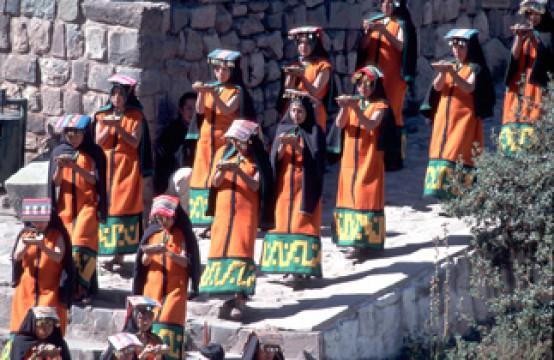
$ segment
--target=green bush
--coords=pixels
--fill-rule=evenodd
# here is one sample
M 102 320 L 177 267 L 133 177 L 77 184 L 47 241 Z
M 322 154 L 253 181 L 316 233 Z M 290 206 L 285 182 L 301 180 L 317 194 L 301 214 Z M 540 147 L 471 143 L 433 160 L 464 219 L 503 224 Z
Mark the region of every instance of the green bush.
M 542 119 L 536 124 L 533 141 L 515 154 L 507 155 L 501 152 L 485 152 L 476 158 L 476 181 L 472 187 L 464 189 L 459 197 L 450 200 L 445 205 L 450 214 L 468 219 L 474 236 L 472 243 L 474 254 L 471 258 L 472 268 L 472 288 L 474 296 L 483 296 L 483 289 L 488 289 L 486 301 L 492 319 L 491 324 L 476 326 L 478 341 L 470 341 L 457 335 L 454 347 L 434 357 L 485 359 L 552 359 L 552 312 L 554 305 L 552 289 L 553 254 L 554 148 L 554 97 L 550 95 L 544 102 Z M 550 94 L 554 93 L 554 86 L 550 85 Z M 463 187 L 461 183 L 453 186 Z

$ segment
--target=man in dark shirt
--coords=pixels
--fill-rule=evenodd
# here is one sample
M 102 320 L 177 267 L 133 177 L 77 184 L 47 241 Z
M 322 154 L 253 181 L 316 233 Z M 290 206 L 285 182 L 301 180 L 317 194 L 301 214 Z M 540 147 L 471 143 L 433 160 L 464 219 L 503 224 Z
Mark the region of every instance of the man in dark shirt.
M 196 93 L 192 92 L 187 92 L 181 96 L 178 106 L 178 117 L 161 130 L 155 142 L 154 150 L 156 169 L 154 176 L 154 189 L 155 195 L 161 194 L 166 192 L 171 174 L 181 167 L 192 167 L 194 161 L 194 157 L 196 144 L 197 139 L 187 139 L 190 124 L 195 118 L 195 111 Z

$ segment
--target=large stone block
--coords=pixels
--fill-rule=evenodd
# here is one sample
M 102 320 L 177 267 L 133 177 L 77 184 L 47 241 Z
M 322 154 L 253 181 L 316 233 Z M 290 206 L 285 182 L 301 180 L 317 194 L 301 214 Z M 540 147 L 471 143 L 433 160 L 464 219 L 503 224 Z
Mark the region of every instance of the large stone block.
M 281 76 L 281 69 L 277 61 L 273 60 L 271 60 L 267 63 L 266 68 L 266 75 L 265 80 L 268 82 L 272 81 L 279 80 Z
M 22 94 L 23 98 L 27 99 L 28 103 L 28 110 L 32 112 L 37 112 L 41 110 L 41 101 L 40 92 L 37 87 L 31 86 L 26 86 Z M 29 130 L 29 121 L 28 124 L 28 131 L 36 132 L 40 132 L 44 131 L 44 126 L 40 127 L 40 130 L 35 127 Z
M 60 88 L 42 87 L 41 91 L 41 95 L 43 102 L 43 113 L 47 115 L 53 115 L 51 116 L 61 115 L 63 110 L 62 99 L 62 94 Z
M 275 106 L 277 102 L 279 97 L 279 93 L 281 89 L 281 82 L 279 81 L 272 81 L 274 82 L 264 84 L 264 100 L 266 105 L 271 106 Z
M 170 75 L 187 74 L 190 69 L 190 63 L 187 62 L 183 60 L 175 59 L 170 59 L 166 61 L 166 72 Z
M 52 22 L 48 20 L 44 20 L 36 18 L 32 18 L 29 23 L 29 39 L 31 48 L 35 54 L 39 54 L 41 55 L 46 53 L 50 50 Z
M 169 12 L 169 5 L 159 2 L 154 3 L 148 2 L 124 2 L 122 1 L 114 2 L 102 0 L 101 1 L 89 0 L 84 2 L 82 6 L 84 13 L 86 19 L 104 24 L 122 26 L 135 29 L 140 29 L 142 33 L 165 33 L 167 30 L 167 20 Z
M 55 14 L 56 0 L 21 0 L 21 12 L 28 17 L 34 17 L 51 20 L 54 20 Z
M 6 50 L 10 48 L 10 16 L 9 16 L 5 14 L 0 14 L 0 50 Z
M 11 22 L 11 26 L 12 50 L 18 53 L 27 53 L 29 50 L 29 46 L 28 27 L 26 18 L 13 18 Z
M 35 134 L 43 134 L 45 131 L 45 116 L 40 113 L 36 113 L 30 112 L 27 115 L 27 124 L 26 131 Z M 36 142 L 34 146 L 34 150 L 39 150 L 37 149 L 38 147 Z M 27 144 L 26 147 L 27 149 Z
M 37 84 L 37 60 L 36 56 L 30 55 L 19 55 L 14 54 L 6 56 L 2 67 L 3 73 L 3 77 L 8 80 L 18 82 L 23 82 L 33 84 Z
M 240 44 L 240 53 L 244 56 L 250 54 L 256 50 L 257 48 L 256 42 L 253 40 L 247 39 L 243 39 Z
M 72 22 L 76 21 L 79 17 L 80 13 L 80 0 L 58 0 L 57 14 L 58 18 L 64 21 L 68 22 Z
M 424 3 L 423 7 L 422 22 L 423 25 L 429 25 L 433 23 L 433 1 L 429 0 Z
M 316 25 L 324 27 L 327 25 L 327 13 L 326 9 L 324 5 L 323 5 L 312 8 L 307 9 L 307 22 L 310 24 Z
M 185 45 L 184 58 L 189 61 L 197 61 L 205 58 L 204 53 L 202 37 L 200 32 L 192 30 L 186 30 L 184 34 L 185 34 Z
M 333 51 L 339 52 L 343 51 L 343 50 L 345 46 L 345 40 L 346 36 L 344 31 L 335 31 L 332 35 L 332 40 L 331 42 Z
M 218 6 L 217 7 L 217 13 L 216 17 L 215 28 L 218 34 L 223 34 L 230 30 L 233 24 L 233 18 L 230 12 L 226 10 L 225 6 L 220 5 Z
M 140 56 L 139 35 L 138 30 L 132 29 L 115 28 L 108 31 L 108 61 L 113 64 L 122 65 L 128 65 L 135 66 L 140 64 Z M 155 51 L 153 48 L 148 51 Z
M 305 25 L 307 20 L 307 10 L 304 5 L 300 5 L 290 9 L 291 10 L 284 13 L 285 25 L 285 29 L 292 29 L 292 28 Z
M 172 22 L 171 29 L 172 33 L 176 34 L 177 33 L 184 28 L 189 24 L 190 16 L 189 9 L 185 6 L 179 5 L 175 5 L 171 7 L 172 16 Z
M 208 53 L 213 50 L 217 48 L 221 48 L 221 42 L 218 35 L 216 34 L 207 34 L 205 35 L 204 35 L 202 41 L 203 39 L 204 48 Z
M 65 84 L 69 80 L 70 72 L 70 66 L 68 62 L 64 60 L 52 58 L 48 58 L 40 58 L 39 63 L 40 63 L 41 77 L 42 82 L 48 85 L 55 86 L 61 86 Z
M 76 60 L 71 62 L 71 72 L 72 76 L 71 79 L 71 83 L 73 87 L 79 90 L 86 90 L 87 86 L 88 64 L 86 60 L 82 59 Z
M 108 94 L 101 94 L 93 92 L 87 92 L 83 97 L 83 112 L 88 114 L 92 114 L 105 104 L 108 99 Z
M 113 74 L 114 70 L 113 65 L 109 64 L 89 63 L 89 70 L 87 82 L 88 88 L 99 91 L 103 92 L 108 93 L 111 87 L 111 86 L 107 79 Z
M 489 25 L 487 17 L 484 11 L 479 11 L 473 20 L 473 28 L 479 30 L 479 39 L 481 43 L 485 42 L 490 38 Z
M 234 4 L 232 8 L 232 16 L 235 17 L 243 16 L 247 14 L 248 13 L 248 9 L 246 5 L 242 4 Z
M 260 48 L 269 50 L 269 53 L 265 54 L 270 57 L 278 60 L 282 59 L 283 55 L 283 37 L 280 32 L 276 31 L 267 35 L 263 35 L 257 38 L 257 46 Z
M 3 0 L 3 3 L 4 7 L 2 12 L 13 16 L 19 16 L 20 14 L 20 0 Z M 2 4 L 1 0 L 0 4 Z
M 85 28 L 85 51 L 87 58 L 97 60 L 104 60 L 106 55 L 107 45 L 106 43 L 107 31 L 104 26 L 96 25 L 92 25 L 88 24 Z
M 277 14 L 272 14 L 268 15 L 265 19 L 265 25 L 268 29 L 273 30 L 281 30 L 283 25 L 283 13 L 275 13 Z
M 78 114 L 82 113 L 82 96 L 80 92 L 76 91 L 70 91 L 65 91 L 63 95 L 63 109 L 65 114 Z
M 255 1 L 248 1 L 248 7 L 251 11 L 252 12 L 262 12 L 266 10 L 269 6 L 269 1 L 257 0 Z
M 220 40 L 221 42 L 222 47 L 233 50 L 238 50 L 240 46 L 240 39 L 237 34 L 236 31 L 231 31 L 223 36 L 222 35 Z
M 445 0 L 444 5 L 444 20 L 446 21 L 450 21 L 454 20 L 459 16 L 460 6 L 460 0 Z
M 6 189 L 12 203 L 20 204 L 23 198 L 42 198 L 48 196 L 48 169 L 49 161 L 38 161 L 36 162 L 32 162 L 7 179 L 5 183 Z
M 54 27 L 52 38 L 52 45 L 51 49 L 50 54 L 58 58 L 64 59 L 66 56 L 66 41 L 65 37 L 66 31 L 64 22 L 55 22 Z
M 264 32 L 264 27 L 260 20 L 254 16 L 247 16 L 238 20 L 237 28 L 238 28 L 239 35 L 244 36 L 249 36 Z
M 451 49 L 444 37 L 448 31 L 449 31 L 455 26 L 452 24 L 443 24 L 436 28 L 435 33 L 435 43 L 434 41 L 435 47 L 434 56 L 437 60 L 444 57 L 451 53 Z
M 444 15 L 445 11 L 444 4 L 444 0 L 432 0 L 432 9 L 433 13 L 432 14 L 433 22 L 438 23 L 440 23 L 444 21 Z
M 505 47 L 501 41 L 496 38 L 489 40 L 483 47 L 484 54 L 487 61 L 487 64 L 492 74 L 493 78 L 500 79 L 504 75 L 507 64 L 510 54 L 510 50 Z
M 362 20 L 362 16 L 359 4 L 349 4 L 343 1 L 332 1 L 330 5 L 329 18 L 329 25 L 331 28 L 350 29 L 359 29 Z
M 429 89 L 429 85 L 433 79 L 435 73 L 428 60 L 424 56 L 419 56 L 417 64 L 417 79 L 414 83 L 415 89 L 415 96 L 417 102 L 423 100 L 426 95 L 426 91 Z
M 67 58 L 72 59 L 77 59 L 83 56 L 84 51 L 85 43 L 82 31 L 79 24 L 66 24 L 66 44 Z
M 203 6 L 199 6 L 191 9 L 191 19 L 190 26 L 194 29 L 209 29 L 215 26 L 217 12 L 216 5 L 207 5 Z

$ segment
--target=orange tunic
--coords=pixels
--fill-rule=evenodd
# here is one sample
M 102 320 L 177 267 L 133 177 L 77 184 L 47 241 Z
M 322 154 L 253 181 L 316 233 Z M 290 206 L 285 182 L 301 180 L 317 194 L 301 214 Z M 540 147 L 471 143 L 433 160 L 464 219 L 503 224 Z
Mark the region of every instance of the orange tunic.
M 186 319 L 187 291 L 188 283 L 188 273 L 186 268 L 177 264 L 166 254 L 156 254 L 151 257 L 151 262 L 147 267 L 145 279 L 143 295 L 158 301 L 163 305 L 157 316 L 156 322 L 163 323 L 175 324 L 183 326 Z M 164 236 L 167 250 L 176 253 L 180 253 L 184 248 L 185 241 L 183 233 L 174 226 L 168 234 L 162 231 L 156 233 L 147 240 L 148 245 L 164 243 Z
M 371 64 L 378 67 L 383 72 L 383 86 L 388 100 L 395 117 L 395 124 L 400 127 L 404 126 L 402 111 L 407 85 L 403 78 L 401 73 L 402 65 L 402 50 L 397 50 L 384 35 L 376 31 L 370 33 L 370 38 L 368 50 L 368 63 L 363 65 Z M 396 38 L 401 28 L 399 23 L 393 19 L 389 19 L 386 23 L 386 29 Z
M 315 61 L 307 63 L 304 67 L 304 76 L 312 85 L 317 78 L 319 74 L 326 70 L 330 71 L 330 77 L 332 76 L 331 70 L 332 66 L 328 60 L 324 59 L 320 59 Z M 322 90 L 315 94 L 310 94 L 323 102 L 315 107 L 317 122 L 324 131 L 326 130 L 327 115 L 324 102 L 323 101 L 329 90 L 330 78 L 329 80 L 326 86 L 324 86 Z M 303 83 L 300 82 L 298 86 L 296 90 L 307 91 Z M 298 65 L 304 65 L 299 63 Z
M 525 123 L 533 123 L 540 119 L 543 90 L 540 85 L 531 83 L 530 80 L 532 69 L 537 56 L 537 48 L 538 44 L 535 37 L 529 37 L 524 42 L 518 58 L 518 72 L 511 80 L 507 88 L 504 100 L 502 124 L 518 122 Z
M 302 234 L 319 237 L 320 233 L 321 219 L 321 201 L 317 206 L 312 214 L 308 214 L 301 211 L 302 199 L 303 156 L 301 152 L 293 151 L 292 146 L 286 145 L 283 157 L 279 162 L 279 170 L 277 176 L 277 197 L 275 211 L 275 229 L 270 232 Z
M 336 208 L 345 208 L 359 210 L 384 210 L 384 152 L 377 148 L 379 132 L 378 128 L 369 131 L 359 124 L 359 120 L 353 110 L 349 109 L 347 124 L 344 129 L 344 145 L 339 175 Z M 369 118 L 378 110 L 389 108 L 385 102 L 378 102 L 370 103 L 364 111 L 364 115 Z
M 10 328 L 10 332 L 17 332 L 21 325 L 30 308 L 34 306 L 45 306 L 56 307 L 58 315 L 60 319 L 60 326 L 62 333 L 65 333 L 67 322 L 67 308 L 60 302 L 59 297 L 60 278 L 62 275 L 63 267 L 63 263 L 57 263 L 46 255 L 39 251 L 37 246 L 29 246 L 25 251 L 22 260 L 22 273 L 12 299 Z M 57 230 L 50 230 L 46 233 L 43 241 L 48 248 L 54 249 L 58 238 L 62 236 Z M 70 249 L 65 249 L 65 251 L 70 251 Z
M 108 216 L 114 216 L 133 215 L 140 214 L 143 210 L 143 181 L 140 169 L 140 165 L 138 149 L 134 148 L 115 133 L 115 129 L 110 129 L 108 137 L 103 144 L 99 144 L 104 151 L 107 161 L 107 186 L 109 206 Z M 133 109 L 127 109 L 121 120 L 121 127 L 129 133 L 133 132 L 140 126 L 142 126 L 143 116 L 141 111 Z M 96 115 L 96 119 L 100 124 L 100 129 L 104 128 L 103 119 L 108 112 L 101 112 Z
M 69 168 L 65 167 L 61 169 L 62 173 L 62 177 L 58 199 L 58 207 L 59 215 L 71 238 L 72 245 L 82 247 L 86 247 L 97 252 L 98 250 L 98 220 L 96 212 L 97 208 L 97 198 L 95 185 L 88 183 L 79 173 Z M 90 172 L 95 170 L 94 161 L 90 156 L 80 152 L 75 163 Z
M 475 116 L 473 94 L 464 92 L 458 87 L 453 85 L 453 81 L 451 76 L 447 75 L 444 85 L 440 92 L 440 98 L 433 123 L 433 128 L 429 151 L 429 156 L 431 160 L 438 159 L 447 160 L 452 162 L 456 162 L 461 154 L 463 162 L 465 166 L 473 166 L 473 157 L 472 150 L 476 142 L 481 149 L 483 142 L 483 126 L 482 121 Z M 468 65 L 464 65 L 457 70 L 459 75 L 464 79 L 468 79 L 472 73 L 472 68 Z
M 208 93 L 205 98 L 205 105 L 204 119 L 200 131 L 200 137 L 197 143 L 192 175 L 190 182 L 191 188 L 209 188 L 208 180 L 212 170 L 212 167 L 215 163 L 213 159 L 217 151 L 225 145 L 226 141 L 223 136 L 230 126 L 233 121 L 239 116 L 240 111 L 226 115 L 222 114 L 220 109 L 214 106 L 214 100 L 212 95 Z M 220 97 L 222 101 L 227 102 L 234 96 L 240 92 L 237 88 L 231 86 L 227 87 L 220 87 Z
M 225 172 L 222 183 L 217 189 L 215 214 L 208 258 L 253 258 L 256 235 L 258 225 L 259 203 L 259 195 L 257 191 L 250 190 L 243 178 L 232 172 Z M 255 163 L 250 158 L 241 156 L 240 168 L 249 176 L 254 176 L 257 171 Z M 225 148 L 221 148 L 216 155 L 216 164 L 222 159 Z M 238 161 L 238 154 L 235 154 L 225 161 Z

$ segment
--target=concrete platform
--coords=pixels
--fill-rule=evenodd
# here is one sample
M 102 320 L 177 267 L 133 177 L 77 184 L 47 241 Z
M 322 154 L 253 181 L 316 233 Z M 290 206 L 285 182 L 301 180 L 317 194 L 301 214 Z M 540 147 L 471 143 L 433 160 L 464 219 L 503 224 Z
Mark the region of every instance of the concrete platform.
M 17 209 L 19 209 L 22 198 L 33 197 L 37 198 L 48 196 L 47 180 L 48 178 L 48 161 L 37 161 L 30 163 L 21 169 L 6 180 L 5 185 L 9 198 L 11 204 Z
M 256 293 L 247 304 L 248 308 L 241 323 L 216 319 L 222 300 L 200 297 L 188 303 L 187 331 L 190 338 L 190 348 L 195 349 L 201 341 L 203 324 L 206 320 L 212 328 L 212 340 L 220 343 L 230 352 L 240 354 L 248 333 L 254 329 L 277 328 L 284 336 L 287 359 L 324 358 L 389 358 L 398 350 L 407 331 L 417 331 L 417 327 L 422 325 L 428 305 L 428 278 L 435 268 L 435 262 L 443 262 L 464 251 L 469 241 L 469 230 L 461 220 L 439 216 L 440 206 L 421 197 L 427 159 L 428 129 L 421 127 L 419 132 L 409 137 L 407 167 L 400 171 L 386 174 L 386 218 L 387 236 L 385 250 L 374 257 L 360 263 L 347 260 L 342 252 L 331 241 L 330 227 L 335 200 L 337 167 L 331 168 L 326 175 L 322 236 L 323 248 L 323 278 L 300 283 L 287 282 L 282 276 L 258 274 Z M 68 335 L 74 345 L 104 343 L 107 337 L 120 329 L 123 321 L 125 297 L 130 290 L 133 256 L 128 256 L 120 273 L 110 273 L 99 267 L 99 279 L 101 290 L 92 307 L 84 308 L 73 307 Z M 9 276 L 9 250 L 19 226 L 13 217 L 0 215 L 0 301 L 8 305 L 11 290 L 6 287 Z M 9 306 L 0 308 L 0 328 L 6 327 L 9 319 Z M 209 240 L 200 240 L 203 264 L 209 248 Z M 448 235 L 448 245 L 435 246 L 434 239 Z M 260 258 L 262 239 L 261 235 L 256 241 L 256 260 Z M 341 353 L 341 349 L 350 339 L 354 342 L 351 348 Z M 389 333 L 394 324 L 404 324 L 394 333 Z M 402 311 L 392 310 L 401 307 Z M 100 264 L 107 259 L 100 259 Z

